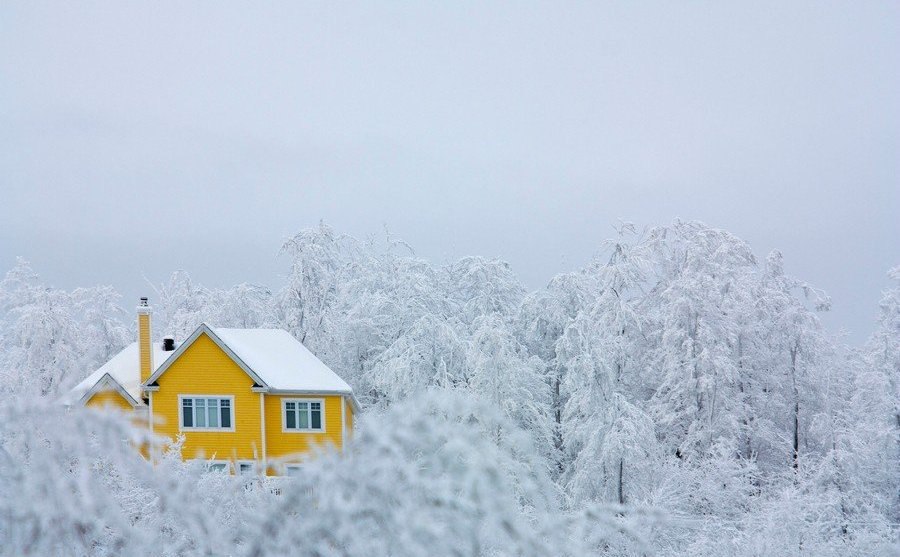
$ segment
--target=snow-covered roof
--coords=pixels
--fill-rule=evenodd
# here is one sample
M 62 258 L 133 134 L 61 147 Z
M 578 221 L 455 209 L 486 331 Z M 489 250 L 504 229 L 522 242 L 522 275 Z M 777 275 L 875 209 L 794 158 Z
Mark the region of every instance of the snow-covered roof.
M 222 340 L 265 384 L 270 390 L 305 391 L 324 393 L 353 394 L 350 386 L 288 332 L 281 329 L 245 329 L 211 328 L 212 332 Z
M 104 375 L 109 374 L 134 400 L 141 401 L 139 358 L 138 342 L 132 342 L 102 366 L 87 377 L 61 398 L 63 404 L 72 404 L 80 400 L 84 394 L 90 390 Z M 153 362 L 156 369 L 173 353 L 164 351 L 161 343 L 152 343 Z
M 162 351 L 162 343 L 152 343 L 154 371 L 146 383 L 152 385 L 168 368 L 201 334 L 205 333 L 225 351 L 260 387 L 272 392 L 284 391 L 288 392 L 349 395 L 354 406 L 359 408 L 350 386 L 288 332 L 280 329 L 245 329 L 213 328 L 203 323 L 174 351 Z M 122 386 L 125 391 L 138 402 L 142 399 L 139 366 L 138 345 L 135 341 L 80 383 L 60 400 L 65 404 L 72 404 L 78 401 L 107 374 Z
M 261 389 L 270 392 L 287 392 L 349 395 L 354 406 L 359 408 L 350 386 L 289 333 L 280 329 L 241 329 L 213 328 L 203 322 L 151 376 L 146 383 L 152 386 L 193 342 L 203 334 L 207 335 L 247 373 Z

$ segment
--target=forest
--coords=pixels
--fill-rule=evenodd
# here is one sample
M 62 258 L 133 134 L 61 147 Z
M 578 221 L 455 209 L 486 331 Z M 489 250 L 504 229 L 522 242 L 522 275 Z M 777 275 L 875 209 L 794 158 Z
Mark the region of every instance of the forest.
M 388 233 L 362 240 L 341 234 L 323 223 L 286 239 L 279 252 L 284 274 L 267 285 L 243 283 L 227 288 L 203 286 L 179 269 L 165 283 L 145 285 L 154 307 L 154 333 L 182 340 L 202 321 L 218 327 L 278 327 L 289 331 L 352 386 L 363 408 L 351 447 L 343 454 L 324 449 L 295 479 L 249 479 L 208 472 L 202 462 L 182 462 L 177 442 L 152 466 L 132 447 L 150 435 L 121 416 L 60 406 L 57 398 L 135 338 L 133 304 L 108 285 L 63 290 L 44 283 L 26 259 L 19 259 L 0 282 L 0 555 L 36 555 L 581 556 L 797 556 L 898 555 L 900 547 L 900 266 L 893 268 L 867 343 L 852 347 L 823 327 L 818 316 L 832 303 L 826 293 L 788 273 L 778 251 L 759 259 L 748 244 L 726 231 L 697 222 L 679 221 L 643 230 L 622 223 L 584 267 L 559 273 L 543 288 L 529 292 L 503 260 L 471 256 L 443 265 L 419 258 L 410 244 Z

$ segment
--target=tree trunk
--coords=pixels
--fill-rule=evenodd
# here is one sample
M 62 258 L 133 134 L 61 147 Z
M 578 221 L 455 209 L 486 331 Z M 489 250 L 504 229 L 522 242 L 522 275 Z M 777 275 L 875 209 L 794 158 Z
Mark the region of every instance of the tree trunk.
M 795 471 L 799 470 L 799 414 L 800 410 L 799 399 L 799 388 L 797 382 L 797 358 L 800 347 L 795 344 L 790 350 L 791 364 L 791 369 L 792 391 L 794 403 L 793 414 L 793 442 L 792 465 Z
M 624 464 L 624 459 L 620 457 L 619 461 L 618 472 L 618 501 L 620 505 L 624 505 L 625 501 L 624 494 L 623 480 Z
M 558 474 L 562 474 L 564 466 L 562 455 L 564 441 L 562 431 L 562 406 L 560 398 L 561 382 L 558 373 L 553 379 L 553 394 L 553 409 L 555 424 L 553 435 L 554 448 L 556 449 L 557 461 L 556 466 Z

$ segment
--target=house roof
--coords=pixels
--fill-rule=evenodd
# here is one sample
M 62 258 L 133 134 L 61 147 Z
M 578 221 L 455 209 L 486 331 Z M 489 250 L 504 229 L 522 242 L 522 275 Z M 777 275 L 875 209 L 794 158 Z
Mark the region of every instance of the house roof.
M 64 404 L 72 404 L 78 401 L 106 375 L 119 384 L 122 388 L 133 400 L 140 401 L 141 397 L 139 359 L 139 350 L 137 342 L 132 342 L 102 366 L 87 377 L 61 398 Z M 153 364 L 158 368 L 172 352 L 163 351 L 161 343 L 152 343 L 153 357 Z
M 288 332 L 281 329 L 238 329 L 216 328 L 212 331 L 249 367 L 254 371 L 271 390 L 304 391 L 313 391 L 323 393 L 353 394 L 350 386 Z
M 350 386 L 289 333 L 280 329 L 243 329 L 213 328 L 204 323 L 197 328 L 147 380 L 146 385 L 153 385 L 191 344 L 201 335 L 205 333 L 253 379 L 258 386 L 270 392 L 333 394 L 349 395 L 354 406 L 358 407 Z
M 155 368 L 145 385 L 153 385 L 157 380 L 199 336 L 205 333 L 254 380 L 257 385 L 269 392 L 277 392 L 348 395 L 357 411 L 359 407 L 350 386 L 288 332 L 280 329 L 247 329 L 213 328 L 203 323 L 174 351 L 162 351 L 162 343 L 153 343 L 153 362 Z M 61 399 L 64 404 L 72 404 L 78 401 L 108 375 L 110 379 L 119 384 L 126 393 L 136 401 L 142 400 L 137 342 L 129 345 L 79 384 Z

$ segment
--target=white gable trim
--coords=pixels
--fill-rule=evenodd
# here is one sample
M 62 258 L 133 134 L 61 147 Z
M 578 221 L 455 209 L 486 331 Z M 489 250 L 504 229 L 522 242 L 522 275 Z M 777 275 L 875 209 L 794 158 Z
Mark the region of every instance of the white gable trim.
M 78 403 L 85 405 L 94 395 L 105 390 L 113 390 L 119 394 L 135 408 L 143 406 L 143 402 L 139 403 L 108 373 L 105 373 L 81 398 Z
M 265 387 L 269 387 L 245 362 L 232 351 L 222 339 L 218 337 L 206 323 L 202 323 L 168 358 L 150 377 L 142 387 L 146 388 L 156 382 L 163 373 L 204 333 L 221 349 L 249 376 L 253 379 L 256 384 Z

